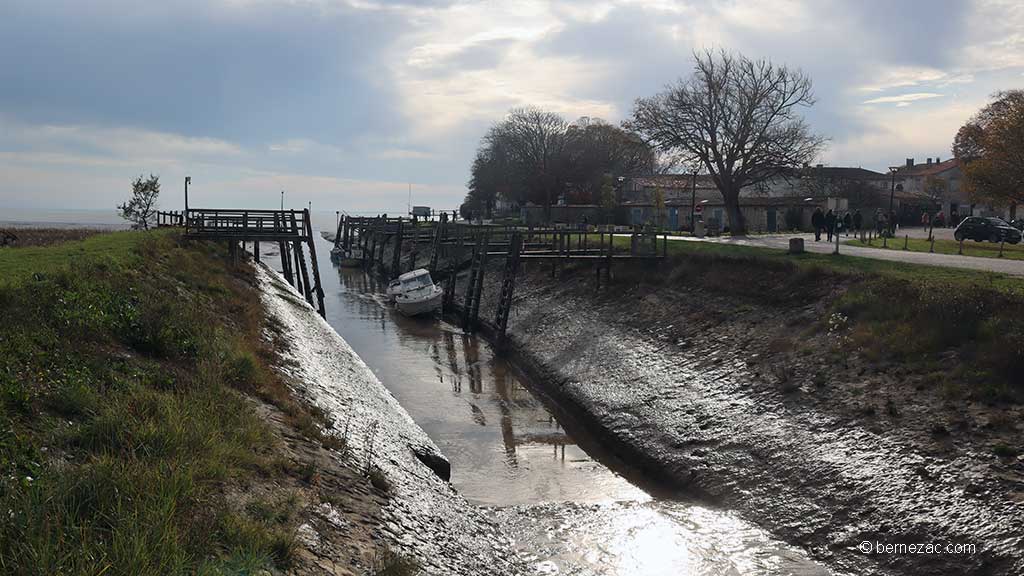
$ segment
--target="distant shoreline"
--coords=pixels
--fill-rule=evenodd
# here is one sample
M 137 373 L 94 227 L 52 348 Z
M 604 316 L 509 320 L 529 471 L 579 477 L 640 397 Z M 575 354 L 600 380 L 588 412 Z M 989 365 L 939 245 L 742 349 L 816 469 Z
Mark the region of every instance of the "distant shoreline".
M 0 208 L 0 228 L 37 228 L 118 230 L 129 229 L 131 225 L 120 218 L 114 210 L 65 209 L 61 210 L 33 210 Z

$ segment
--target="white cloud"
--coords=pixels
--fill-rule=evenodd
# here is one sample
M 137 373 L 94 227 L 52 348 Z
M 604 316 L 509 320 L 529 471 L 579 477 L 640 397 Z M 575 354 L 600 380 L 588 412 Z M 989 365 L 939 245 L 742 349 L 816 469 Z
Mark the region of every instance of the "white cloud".
M 575 95 L 606 79 L 610 70 L 599 61 L 565 56 L 539 56 L 535 50 L 536 43 L 562 29 L 566 18 L 600 17 L 600 13 L 587 13 L 562 7 L 557 9 L 547 2 L 530 1 L 504 4 L 462 4 L 417 14 L 415 31 L 396 45 L 391 56 L 393 81 L 402 100 L 402 111 L 412 125 L 412 140 L 426 142 L 472 123 L 488 123 L 500 117 L 514 106 L 534 105 L 571 117 L 582 115 L 610 117 L 616 113 L 613 103 Z M 445 67 L 450 59 L 488 46 L 499 53 L 493 61 L 482 67 Z
M 942 97 L 942 94 L 934 93 L 911 93 L 902 95 L 879 97 L 864 101 L 863 104 L 872 104 L 895 103 L 906 105 L 912 102 Z
M 298 139 L 290 139 L 280 142 L 272 143 L 268 145 L 268 150 L 271 152 L 289 154 L 298 154 L 306 151 L 315 144 L 312 140 L 300 138 Z
M 387 148 L 373 153 L 373 157 L 380 159 L 392 160 L 399 159 L 419 159 L 419 160 L 436 158 L 436 154 L 420 150 L 397 148 Z

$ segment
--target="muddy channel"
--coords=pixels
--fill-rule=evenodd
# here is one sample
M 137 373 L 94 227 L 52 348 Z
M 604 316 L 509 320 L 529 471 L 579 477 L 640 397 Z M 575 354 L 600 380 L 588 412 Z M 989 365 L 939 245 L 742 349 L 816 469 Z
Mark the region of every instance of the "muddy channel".
M 805 575 L 834 573 L 798 549 L 783 543 L 731 511 L 661 493 L 625 464 L 602 450 L 601 444 L 548 400 L 542 400 L 521 370 L 495 354 L 488 342 L 440 319 L 406 319 L 386 303 L 383 284 L 360 269 L 338 269 L 328 259 L 329 244 L 320 241 L 319 248 L 328 322 L 349 344 L 451 462 L 451 486 L 499 526 L 523 560 L 527 573 L 584 575 L 779 574 Z

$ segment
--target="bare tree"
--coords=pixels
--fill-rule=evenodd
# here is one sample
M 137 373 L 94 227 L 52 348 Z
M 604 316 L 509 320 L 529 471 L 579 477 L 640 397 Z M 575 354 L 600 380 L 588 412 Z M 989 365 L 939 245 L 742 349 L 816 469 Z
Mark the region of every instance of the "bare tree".
M 144 179 L 141 175 L 132 182 L 132 196 L 128 201 L 117 206 L 122 218 L 133 223 L 133 228 L 148 229 L 151 223 L 155 218 L 157 210 L 157 201 L 160 190 L 159 177 L 151 175 L 148 179 Z
M 709 51 L 695 54 L 695 71 L 689 79 L 682 79 L 658 95 L 637 100 L 631 120 L 626 124 L 660 149 L 679 152 L 688 161 L 698 161 L 710 175 L 722 194 L 733 235 L 745 234 L 746 226 L 739 202 L 739 191 L 745 186 L 761 183 L 813 161 L 825 143 L 823 138 L 813 134 L 798 112 L 798 108 L 811 106 L 814 102 L 811 80 L 800 71 L 773 64 L 766 60 L 753 60 L 724 51 Z
M 566 136 L 567 122 L 556 114 L 535 108 L 529 107 L 512 110 L 504 122 L 502 129 L 509 152 L 515 160 L 528 190 L 539 191 L 545 208 L 546 216 L 550 219 L 550 208 L 556 195 L 560 192 L 565 179 L 567 166 L 563 154 L 567 140 Z

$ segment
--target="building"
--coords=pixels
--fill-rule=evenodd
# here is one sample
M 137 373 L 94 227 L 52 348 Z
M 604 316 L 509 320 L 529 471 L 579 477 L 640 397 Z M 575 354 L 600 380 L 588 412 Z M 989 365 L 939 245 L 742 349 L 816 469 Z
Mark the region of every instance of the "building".
M 889 176 L 857 167 L 829 167 L 818 165 L 790 171 L 772 180 L 741 189 L 740 206 L 750 232 L 772 232 L 796 229 L 807 230 L 811 228 L 811 215 L 815 208 L 831 209 L 839 213 L 860 209 L 870 223 L 876 210 L 888 207 Z M 723 229 L 729 227 L 723 199 L 712 178 L 706 175 L 694 176 L 685 174 L 665 174 L 630 178 L 624 183 L 621 193 L 621 216 L 618 223 L 627 225 L 656 224 L 672 229 L 692 229 L 691 213 L 709 224 Z

